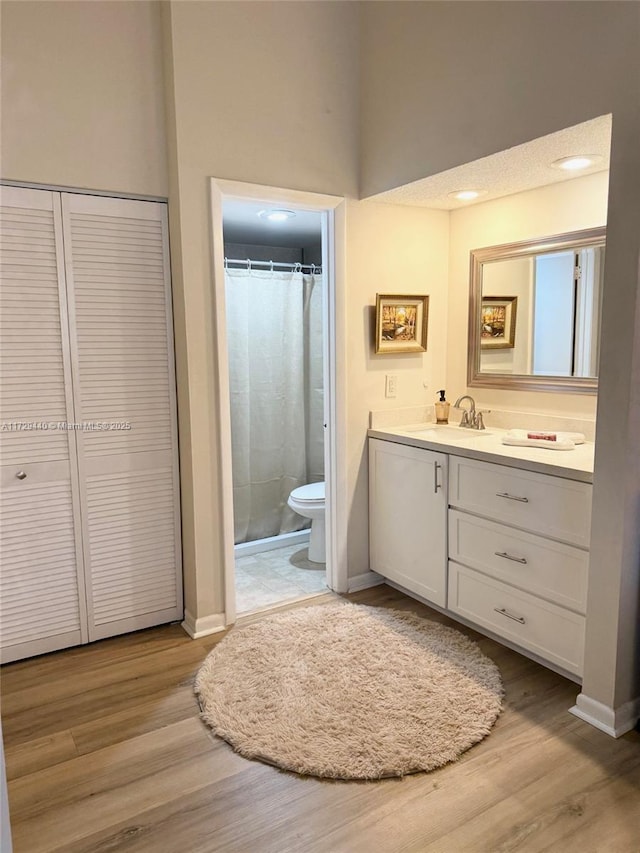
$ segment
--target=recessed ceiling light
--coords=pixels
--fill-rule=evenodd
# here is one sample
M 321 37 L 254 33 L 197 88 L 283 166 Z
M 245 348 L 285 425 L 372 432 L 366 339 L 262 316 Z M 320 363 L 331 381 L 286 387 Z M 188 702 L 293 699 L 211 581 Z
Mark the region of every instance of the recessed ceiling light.
M 480 196 L 486 194 L 487 190 L 464 189 L 466 190 L 462 190 L 449 193 L 449 197 L 464 201 L 474 200 Z
M 601 155 L 573 155 L 555 160 L 551 165 L 556 168 L 568 171 L 576 171 L 588 168 L 602 160 Z
M 263 210 L 258 213 L 258 217 L 264 218 L 271 222 L 278 223 L 284 222 L 296 216 L 294 211 L 282 209 L 271 209 L 269 210 Z

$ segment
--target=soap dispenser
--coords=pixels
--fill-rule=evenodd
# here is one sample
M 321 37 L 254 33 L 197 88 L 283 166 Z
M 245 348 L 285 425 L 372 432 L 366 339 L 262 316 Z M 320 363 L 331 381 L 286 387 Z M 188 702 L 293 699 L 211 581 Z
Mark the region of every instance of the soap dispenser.
M 438 392 L 440 396 L 438 401 L 435 402 L 436 423 L 441 424 L 447 424 L 449 415 L 450 403 L 445 400 L 445 390 L 443 389 Z

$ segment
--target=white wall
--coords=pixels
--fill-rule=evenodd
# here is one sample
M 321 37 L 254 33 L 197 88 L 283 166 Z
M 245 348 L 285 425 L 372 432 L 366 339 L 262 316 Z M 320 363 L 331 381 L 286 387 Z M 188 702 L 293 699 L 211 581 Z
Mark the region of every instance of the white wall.
M 467 389 L 467 348 L 459 343 L 468 339 L 469 253 L 476 249 L 606 225 L 607 215 L 608 172 L 594 174 L 451 211 L 449 302 L 449 317 L 447 347 L 447 383 L 457 393 L 472 393 L 484 408 L 509 409 L 591 419 L 596 417 L 596 396 L 492 389 Z
M 1 36 L 2 156 L 0 165 L 2 178 L 54 185 L 160 196 L 167 196 L 167 177 L 160 4 L 143 0 L 116 2 L 36 2 L 3 0 L 1 8 Z
M 346 375 L 348 394 L 347 452 L 349 505 L 348 542 L 349 575 L 354 576 L 368 571 L 368 495 L 366 446 L 369 411 L 424 405 L 436 402 L 438 389 L 445 387 L 446 360 L 449 212 L 352 200 L 347 206 L 347 279 L 346 308 L 347 322 Z M 426 294 L 430 296 L 427 353 L 384 355 L 374 353 L 376 293 Z M 385 374 L 395 374 L 398 378 L 396 399 L 385 399 Z

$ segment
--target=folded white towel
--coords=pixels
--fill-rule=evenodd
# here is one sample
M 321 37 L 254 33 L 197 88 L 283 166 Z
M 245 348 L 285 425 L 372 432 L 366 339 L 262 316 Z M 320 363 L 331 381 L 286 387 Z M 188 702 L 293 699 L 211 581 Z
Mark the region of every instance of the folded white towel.
M 506 436 L 512 438 L 537 440 L 539 438 L 550 443 L 555 443 L 559 441 L 571 441 L 575 444 L 582 444 L 586 441 L 584 434 L 577 432 L 568 432 L 528 429 L 530 430 L 518 429 L 507 430 Z M 555 441 L 552 439 L 555 435 Z
M 502 438 L 502 445 L 538 447 L 551 450 L 574 450 L 576 445 L 571 439 L 562 439 L 558 438 L 554 441 L 543 439 L 530 439 L 526 437 L 522 438 L 511 436 L 507 433 Z

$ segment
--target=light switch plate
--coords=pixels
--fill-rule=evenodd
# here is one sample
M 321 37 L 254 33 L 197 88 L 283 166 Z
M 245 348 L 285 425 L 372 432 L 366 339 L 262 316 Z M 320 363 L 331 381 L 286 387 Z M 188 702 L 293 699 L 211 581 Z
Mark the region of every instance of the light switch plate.
M 397 395 L 397 387 L 398 379 L 397 375 L 393 374 L 387 374 L 385 378 L 385 398 L 395 398 Z

